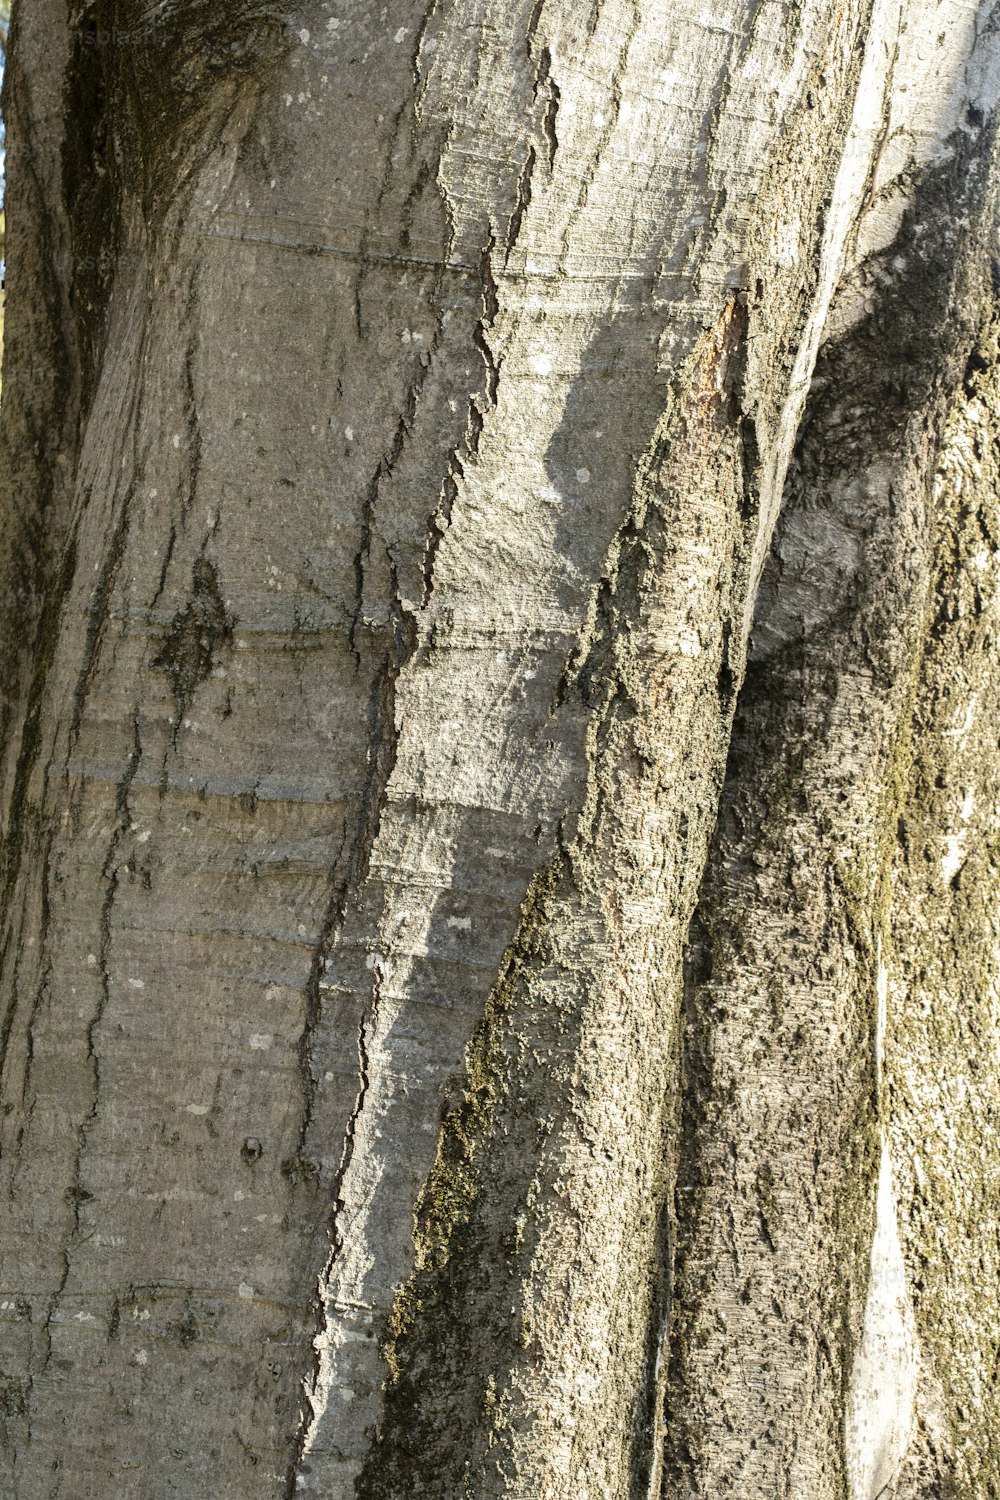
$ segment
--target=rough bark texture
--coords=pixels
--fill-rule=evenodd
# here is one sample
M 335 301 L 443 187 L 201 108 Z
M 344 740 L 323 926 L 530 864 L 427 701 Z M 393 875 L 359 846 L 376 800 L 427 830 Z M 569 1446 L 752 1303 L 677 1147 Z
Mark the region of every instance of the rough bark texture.
M 997 384 L 993 312 L 995 15 L 944 0 L 712 5 L 695 15 L 671 0 L 395 0 L 277 7 L 266 0 L 16 0 L 6 87 L 10 148 L 7 337 L 0 447 L 1 806 L 0 1474 L 16 1499 L 537 1498 L 995 1496 L 1000 1480 L 995 1318 L 1000 1248 L 979 1226 L 996 1200 L 995 951 Z
M 917 1394 L 918 1438 L 906 1460 L 898 1491 L 905 1500 L 929 1493 L 992 1494 L 1000 1476 L 1000 1388 L 994 1291 L 1000 1271 L 997 1213 L 998 1007 L 996 971 L 998 602 L 996 584 L 999 480 L 996 422 L 1000 375 L 995 312 L 982 332 L 950 415 L 935 491 L 935 551 L 925 627 L 926 646 L 913 707 L 913 762 L 905 789 L 894 859 L 886 977 L 885 1063 L 888 1124 L 904 1253 L 920 1355 Z

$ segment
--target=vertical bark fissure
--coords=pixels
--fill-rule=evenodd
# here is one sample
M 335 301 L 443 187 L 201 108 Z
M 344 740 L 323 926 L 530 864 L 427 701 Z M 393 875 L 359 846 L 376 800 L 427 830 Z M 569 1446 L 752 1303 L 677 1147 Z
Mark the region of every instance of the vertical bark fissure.
M 303 1095 L 298 1138 L 298 1155 L 304 1158 L 309 1130 L 312 1122 L 318 1084 L 314 1062 L 314 1044 L 322 1013 L 320 988 L 323 971 L 337 933 L 344 920 L 349 887 L 347 880 L 338 876 L 345 853 L 345 840 L 330 868 L 330 892 L 323 919 L 313 950 L 309 975 L 305 989 L 305 1016 L 297 1047 L 297 1055 Z
M 459 482 L 464 476 L 466 463 L 477 456 L 487 414 L 496 408 L 501 364 L 490 347 L 488 335 L 499 313 L 498 291 L 492 268 L 492 255 L 496 247 L 492 233 L 480 259 L 479 276 L 482 288 L 483 313 L 473 329 L 472 339 L 483 361 L 487 385 L 484 400 L 470 397 L 468 423 L 462 441 L 452 449 L 448 458 L 448 470 L 442 484 L 437 505 L 429 519 L 427 544 L 424 551 L 422 608 L 426 609 L 433 589 L 435 561 L 442 541 L 451 523 Z
M 195 504 L 202 452 L 202 442 L 195 382 L 195 365 L 197 342 L 197 277 L 193 273 L 188 293 L 186 313 L 189 330 L 184 356 L 184 385 L 186 438 L 187 474 L 185 492 L 181 498 L 180 512 L 181 526 L 185 524 Z
M 99 662 L 110 613 L 111 602 L 127 543 L 131 517 L 133 490 L 131 486 L 122 496 L 108 546 L 93 593 L 89 616 L 86 623 L 81 664 L 73 697 L 69 731 L 70 747 L 74 746 L 78 740 L 88 696 Z
M 601 117 L 595 134 L 587 168 L 582 174 L 573 211 L 567 218 L 562 234 L 564 253 L 568 253 L 573 232 L 587 208 L 598 167 L 613 137 L 619 121 L 622 102 L 621 79 L 627 68 L 629 55 L 641 28 L 642 14 L 638 0 L 632 0 L 629 23 L 621 28 L 621 38 L 617 62 L 611 74 L 611 92 L 612 108 L 610 118 L 606 120 Z M 595 36 L 604 0 L 595 0 L 594 12 L 588 37 L 589 41 Z
M 81 1207 L 93 1197 L 84 1185 L 82 1170 L 90 1133 L 97 1118 L 101 1100 L 101 1073 L 97 1036 L 111 1000 L 112 915 L 119 882 L 117 855 L 121 841 L 130 826 L 129 792 L 143 756 L 139 733 L 138 704 L 132 714 L 133 742 L 126 767 L 116 789 L 115 802 L 116 821 L 101 872 L 103 895 L 99 916 L 97 967 L 99 985 L 96 1008 L 87 1021 L 85 1031 L 87 1062 L 91 1072 L 91 1098 L 88 1111 L 77 1127 L 76 1144 L 67 1196 L 70 1200 L 72 1215 L 64 1246 L 64 1270 L 61 1282 L 49 1304 L 46 1316 L 48 1325 L 56 1318 L 72 1269 L 72 1248 L 81 1231 Z
M 329 1246 L 327 1266 L 317 1278 L 316 1321 L 322 1333 L 325 1323 L 325 1284 L 330 1268 L 342 1249 L 343 1239 L 339 1221 L 344 1208 L 343 1185 L 354 1155 L 358 1123 L 364 1110 L 370 1084 L 370 1065 L 368 1038 L 378 1021 L 378 980 L 376 975 L 370 1010 L 362 1014 L 357 1033 L 357 1092 L 345 1128 L 340 1158 L 330 1186 L 331 1207 L 326 1232 Z M 302 1038 L 307 1052 L 306 1063 L 309 1082 L 299 1141 L 304 1145 L 312 1119 L 316 1088 L 311 1046 L 321 1014 L 320 981 L 338 926 L 343 923 L 345 892 L 339 892 L 334 910 L 328 915 L 329 933 L 321 934 L 314 963 L 314 977 L 310 983 L 310 994 L 316 993 Z M 321 1345 L 315 1336 L 312 1345 L 312 1370 L 304 1385 L 307 1399 L 299 1421 L 289 1460 L 284 1493 L 286 1500 L 294 1500 L 309 1434 L 310 1385 L 314 1389 L 321 1374 Z

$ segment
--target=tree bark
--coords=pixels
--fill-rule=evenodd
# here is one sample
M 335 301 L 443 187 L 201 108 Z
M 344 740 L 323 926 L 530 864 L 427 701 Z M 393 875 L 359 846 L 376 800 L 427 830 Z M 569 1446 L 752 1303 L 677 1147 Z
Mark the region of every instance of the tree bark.
M 680 7 L 675 0 L 390 0 L 378 10 L 341 0 L 280 8 L 269 0 L 15 0 L 5 84 L 9 163 L 8 296 L 0 450 L 1 935 L 0 1473 L 15 1500 L 193 1500 L 717 1497 L 877 1500 L 1000 1493 L 997 991 L 998 369 L 995 299 L 996 12 L 927 0 Z

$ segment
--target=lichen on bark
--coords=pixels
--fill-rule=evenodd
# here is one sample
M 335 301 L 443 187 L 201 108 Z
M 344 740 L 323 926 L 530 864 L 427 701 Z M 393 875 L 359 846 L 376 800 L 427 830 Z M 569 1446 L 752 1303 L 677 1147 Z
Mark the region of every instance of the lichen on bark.
M 993 297 L 951 409 L 936 475 L 934 573 L 924 630 L 926 642 L 913 713 L 913 759 L 899 820 L 893 877 L 888 974 L 887 1083 L 901 1233 L 922 1356 L 914 1439 L 897 1488 L 901 1500 L 916 1500 L 938 1485 L 947 1493 L 990 1496 L 1000 1487 L 1000 1388 L 997 1381 L 996 1289 L 1000 1276 L 1000 1249 L 994 1212 L 998 1191 L 995 1139 L 1000 1110 L 994 1062 L 1000 1019 L 996 978 L 997 828 L 997 666 L 1000 457 L 997 440 L 1000 382 L 997 309 Z

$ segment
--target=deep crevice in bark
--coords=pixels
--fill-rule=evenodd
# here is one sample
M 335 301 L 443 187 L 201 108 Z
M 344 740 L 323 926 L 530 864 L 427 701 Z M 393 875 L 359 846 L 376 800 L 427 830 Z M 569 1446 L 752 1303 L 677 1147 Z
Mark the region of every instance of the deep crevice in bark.
M 838 1493 L 839 1425 L 860 1334 L 878 1150 L 871 1144 L 879 1110 L 874 1077 L 876 964 L 885 935 L 889 873 L 907 776 L 912 688 L 920 647 L 931 541 L 930 491 L 944 417 L 979 321 L 993 200 L 985 179 L 993 153 L 989 132 L 983 140 L 955 139 L 950 163 L 927 174 L 895 240 L 864 272 L 884 287 L 877 310 L 821 354 L 757 608 L 752 663 L 741 693 L 718 825 L 688 949 L 683 1070 L 684 1122 L 674 1210 L 677 1238 L 664 1493 L 708 1494 L 729 1486 L 766 1490 L 780 1475 L 817 1493 Z M 730 1342 L 753 1357 L 766 1395 L 755 1412 L 717 1337 L 722 1319 Z M 776 1335 L 790 1318 L 827 1345 L 817 1362 L 780 1350 Z M 773 1162 L 747 1157 L 752 1097 L 774 1114 L 768 1132 Z M 959 201 L 975 223 L 959 255 L 950 225 Z M 832 982 L 844 1009 L 828 1018 L 819 998 Z M 814 1299 L 796 1315 L 783 1303 L 800 1299 L 806 1286 Z M 913 233 L 920 223 L 939 226 L 934 242 Z M 736 1058 L 761 1077 L 741 1080 Z M 830 1091 L 815 1084 L 829 1068 Z

